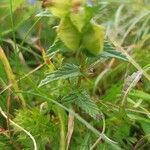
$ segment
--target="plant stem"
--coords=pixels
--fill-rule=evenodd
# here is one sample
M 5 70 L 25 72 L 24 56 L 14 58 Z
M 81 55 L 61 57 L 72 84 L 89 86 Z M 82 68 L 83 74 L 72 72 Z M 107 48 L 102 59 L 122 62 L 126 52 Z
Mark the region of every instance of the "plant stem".
M 63 150 L 65 150 L 66 143 L 64 142 L 66 142 L 65 131 L 65 113 L 63 109 L 59 107 L 57 107 L 57 111 L 60 122 L 60 148 L 58 149 Z
M 150 76 L 137 62 L 123 49 L 117 42 L 113 40 L 109 37 L 109 38 L 116 48 L 124 54 L 125 54 L 131 64 L 138 70 L 142 72 L 143 72 L 143 74 L 145 77 L 145 79 L 146 77 L 149 82 L 150 80 Z
M 37 144 L 34 137 L 32 136 L 30 132 L 24 129 L 24 128 L 17 124 L 13 121 L 10 119 L 9 118 L 10 123 L 15 126 L 19 129 L 26 133 L 31 139 L 33 143 L 34 147 L 34 150 L 37 150 Z M 7 116 L 1 108 L 0 106 L 0 112 L 7 120 Z
M 8 60 L 2 48 L 0 46 L 0 61 L 2 62 L 6 72 L 8 79 L 10 83 L 10 85 L 11 83 L 13 87 L 15 91 L 15 92 L 19 91 L 19 88 L 17 83 L 15 79 L 15 75 L 14 75 Z M 21 101 L 23 106 L 25 107 L 26 104 L 22 94 L 20 93 L 18 93 L 18 97 L 19 97 Z

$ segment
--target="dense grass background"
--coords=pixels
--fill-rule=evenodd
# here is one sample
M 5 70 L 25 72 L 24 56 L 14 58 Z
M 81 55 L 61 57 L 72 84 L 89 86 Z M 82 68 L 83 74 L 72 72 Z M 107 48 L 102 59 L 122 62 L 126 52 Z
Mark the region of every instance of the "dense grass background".
M 95 149 L 100 150 L 124 149 L 125 150 L 146 150 L 150 149 L 150 61 L 150 4 L 148 0 L 118 0 L 96 1 L 91 7 L 90 5 L 94 20 L 105 27 L 105 37 L 104 52 L 98 56 L 93 56 L 80 52 L 71 52 L 63 45 L 56 42 L 56 27 L 59 23 L 59 19 L 53 16 L 48 10 L 41 7 L 41 1 L 31 0 L 1 0 L 0 3 L 0 102 L 0 149 L 5 150 L 19 150 L 23 149 L 54 150 L 60 149 L 81 150 Z M 39 83 L 45 83 L 40 88 Z

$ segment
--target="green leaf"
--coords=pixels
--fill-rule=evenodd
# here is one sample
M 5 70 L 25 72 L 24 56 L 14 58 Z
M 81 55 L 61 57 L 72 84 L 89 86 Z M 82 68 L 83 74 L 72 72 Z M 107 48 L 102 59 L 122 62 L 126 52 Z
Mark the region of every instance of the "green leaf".
M 91 134 L 89 133 L 88 132 L 85 136 L 85 137 L 82 142 L 80 146 L 79 150 L 88 150 L 90 148 L 90 144 Z
M 93 16 L 93 11 L 94 11 L 91 7 L 87 7 L 85 4 L 85 0 L 83 1 L 82 2 L 82 3 L 78 10 L 74 12 L 73 10 L 70 14 L 70 18 L 73 24 L 78 30 L 80 32 L 82 32 L 83 27 L 87 25 L 90 21 L 94 15 Z
M 39 87 L 47 84 L 53 81 L 55 81 L 61 79 L 65 79 L 75 77 L 80 76 L 83 74 L 80 72 L 80 68 L 77 66 L 73 64 L 67 64 L 65 65 L 60 69 L 54 72 L 49 74 L 50 75 L 47 75 L 45 79 L 44 79 L 40 82 Z
M 140 122 L 143 129 L 146 135 L 148 140 L 150 141 L 150 123 L 144 122 Z
M 58 35 L 58 36 L 61 40 L 69 49 L 74 50 L 78 50 L 80 45 L 80 37 L 81 39 L 79 31 L 76 29 L 70 20 L 71 19 L 67 17 L 67 18 L 62 19 L 60 23 L 57 31 Z
M 47 51 L 47 56 L 50 57 L 54 54 L 58 52 L 66 52 L 67 51 L 68 53 L 69 50 L 59 38 L 57 38 Z
M 95 119 L 97 119 L 100 115 L 99 109 L 98 108 L 94 101 L 93 101 L 87 93 L 86 91 L 78 91 L 80 90 L 73 92 L 67 96 L 62 99 L 62 102 L 67 103 L 73 102 L 79 107 L 92 117 Z
M 0 3 L 0 17 L 4 17 L 10 14 L 10 0 L 1 0 Z M 25 1 L 23 0 L 16 0 L 18 1 L 14 0 L 11 0 L 12 2 L 11 1 L 12 5 L 12 12 L 13 12 Z
M 115 49 L 108 41 L 105 41 L 104 46 L 104 50 L 102 54 L 100 55 L 103 57 L 107 57 L 116 58 L 121 60 L 128 61 L 127 57 L 123 54 Z
M 83 45 L 88 51 L 89 52 L 94 55 L 98 55 L 101 51 L 102 53 L 104 41 L 104 28 L 101 26 L 93 23 L 89 23 L 91 24 L 87 25 L 87 28 L 85 32 L 84 31 L 83 40 Z
M 143 131 L 144 129 L 145 134 L 149 141 L 150 141 L 150 119 L 145 117 L 140 116 L 135 114 L 128 114 L 128 115 L 132 120 L 136 120 L 141 124 Z
M 137 97 L 148 101 L 149 103 L 150 98 L 150 94 L 143 91 L 137 90 L 131 90 L 133 91 L 129 93 L 130 96 Z
M 112 50 L 106 50 L 108 51 L 104 51 L 102 54 L 102 58 L 103 57 L 116 58 L 120 60 L 127 61 L 129 60 L 124 56 L 126 55 L 124 55 L 120 52 Z
M 0 148 L 4 150 L 12 150 L 12 145 L 11 145 L 8 137 L 2 134 L 0 134 Z
M 29 21 L 27 21 L 31 15 L 35 10 L 37 8 L 30 7 L 26 7 L 27 6 L 29 5 L 25 5 L 25 6 L 26 9 L 21 9 L 24 4 L 25 1 L 23 0 L 17 0 L 19 1 L 13 0 L 12 3 L 12 11 L 13 15 L 12 13 L 14 19 L 13 24 L 13 28 L 12 28 L 10 8 L 10 1 L 8 0 L 4 1 L 6 2 L 1 1 L 3 2 L 0 1 L 0 21 L 1 19 L 3 23 L 1 23 L 0 30 L 0 36 L 3 37 L 13 31 L 13 30 L 17 32 L 18 33 L 19 33 L 24 25 L 25 25 L 25 28 L 22 30 L 25 32 L 24 30 L 25 30 L 29 27 L 28 26 Z M 2 8 L 1 6 L 2 4 Z
M 130 119 L 139 121 L 140 122 L 144 122 L 150 124 L 150 119 L 148 117 L 148 119 L 144 117 L 138 116 L 140 115 L 132 114 L 129 113 L 127 114 Z
M 130 126 L 131 125 L 127 124 L 124 123 L 120 125 L 119 128 L 116 129 L 114 135 L 115 138 L 119 140 L 117 141 L 121 141 L 120 142 L 124 139 L 127 139 L 129 136 L 130 130 Z
M 113 85 L 109 88 L 107 90 L 105 94 L 105 95 L 102 96 L 102 98 L 104 101 L 108 101 L 115 102 L 117 100 L 118 96 L 121 92 L 122 88 L 121 83 L 117 83 Z

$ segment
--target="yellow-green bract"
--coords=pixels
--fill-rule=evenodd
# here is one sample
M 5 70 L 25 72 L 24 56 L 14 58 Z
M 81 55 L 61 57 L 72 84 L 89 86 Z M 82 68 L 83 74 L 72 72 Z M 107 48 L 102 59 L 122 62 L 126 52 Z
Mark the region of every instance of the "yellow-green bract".
M 103 49 L 104 39 L 104 27 L 96 24 L 94 23 L 90 24 L 89 25 L 83 36 L 82 42 L 84 47 L 92 54 L 96 55 L 100 53 Z
M 50 11 L 52 12 L 54 16 L 56 16 L 60 18 L 64 17 L 69 13 L 71 5 L 71 1 L 73 0 L 52 0 L 52 6 L 49 7 Z
M 50 9 L 52 13 L 56 16 L 60 18 L 60 23 L 57 30 L 57 34 L 59 38 L 65 45 L 65 46 L 74 51 L 79 49 L 80 47 L 81 46 L 87 50 L 89 52 L 94 55 L 96 55 L 100 53 L 103 49 L 104 37 L 104 28 L 101 26 L 94 23 L 90 21 L 91 18 L 87 15 L 88 13 L 86 9 L 85 11 L 85 0 L 54 0 L 56 1 L 52 1 L 52 6 L 50 6 Z
M 60 18 L 65 17 L 73 10 L 71 9 L 75 9 L 79 7 L 84 5 L 86 1 L 87 0 L 52 0 L 50 1 L 51 5 L 52 6 L 49 6 L 50 11 L 52 12 L 54 16 L 56 16 Z
M 80 45 L 79 46 L 80 42 L 80 39 L 81 37 L 79 32 L 75 27 L 70 20 L 71 19 L 67 17 L 63 19 L 60 22 L 59 26 L 57 30 L 58 36 L 64 43 L 69 49 L 74 50 L 78 50 Z
M 76 13 L 72 12 L 70 14 L 70 18 L 73 24 L 78 30 L 80 32 L 81 32 L 83 27 L 85 24 L 85 19 L 86 15 L 85 17 L 85 11 L 84 10 L 80 10 L 80 11 Z

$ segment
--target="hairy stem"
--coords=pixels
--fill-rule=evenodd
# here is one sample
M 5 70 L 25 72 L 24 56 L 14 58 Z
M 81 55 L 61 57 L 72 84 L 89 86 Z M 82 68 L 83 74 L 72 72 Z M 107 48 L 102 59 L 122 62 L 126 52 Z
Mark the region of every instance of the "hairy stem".
M 65 113 L 63 109 L 59 107 L 57 107 L 57 111 L 60 122 L 60 148 L 58 149 L 63 150 L 65 150 L 66 142 L 65 144 L 66 139 L 65 132 L 65 114 L 63 113 Z

